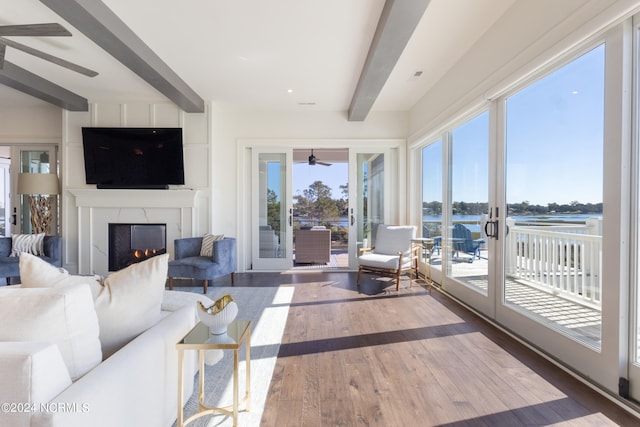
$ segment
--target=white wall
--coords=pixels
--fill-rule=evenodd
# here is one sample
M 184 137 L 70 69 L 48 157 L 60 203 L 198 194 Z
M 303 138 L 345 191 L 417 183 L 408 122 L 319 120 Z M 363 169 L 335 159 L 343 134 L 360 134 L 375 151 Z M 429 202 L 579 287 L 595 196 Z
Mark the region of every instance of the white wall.
M 29 144 L 40 143 L 55 144 L 60 143 L 62 132 L 62 110 L 55 106 L 42 103 L 36 105 L 7 108 L 0 109 L 0 143 L 5 144 L 13 144 L 22 143 Z
M 116 104 L 110 103 L 91 103 L 89 112 L 64 112 L 61 120 L 63 127 L 61 149 L 63 254 L 64 266 L 72 272 L 106 274 L 105 245 L 106 228 L 98 225 L 98 221 L 127 222 L 164 222 L 163 217 L 168 224 L 167 235 L 167 251 L 173 254 L 173 239 L 203 234 L 209 230 L 211 221 L 210 114 L 208 109 L 203 114 L 187 114 L 170 102 L 151 103 L 125 102 Z M 183 127 L 185 170 L 185 188 L 197 190 L 195 208 L 186 210 L 177 201 L 174 208 L 165 207 L 149 209 L 134 207 L 128 199 L 137 195 L 133 192 L 121 192 L 122 203 L 114 202 L 111 210 L 107 211 L 103 207 L 84 214 L 87 208 L 83 206 L 83 215 L 80 216 L 73 191 L 79 189 L 95 189 L 95 185 L 86 185 L 85 179 L 81 128 L 84 126 L 119 127 Z M 169 191 L 149 190 L 152 197 L 162 198 L 181 197 Z M 107 190 L 100 190 L 106 195 Z

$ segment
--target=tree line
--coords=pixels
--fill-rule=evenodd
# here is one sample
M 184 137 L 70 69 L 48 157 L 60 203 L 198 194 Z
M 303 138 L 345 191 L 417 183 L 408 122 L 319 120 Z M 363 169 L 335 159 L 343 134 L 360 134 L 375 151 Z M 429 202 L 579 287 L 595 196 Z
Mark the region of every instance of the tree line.
M 524 202 L 508 204 L 508 215 L 517 215 L 521 216 L 526 215 L 563 214 L 601 214 L 603 211 L 603 203 L 581 203 L 577 201 L 573 201 L 568 204 L 561 204 L 554 202 L 549 203 L 545 205 L 532 204 L 528 201 L 522 201 Z M 488 203 L 474 202 L 453 202 L 452 209 L 454 215 L 479 215 L 488 212 Z M 423 202 L 423 215 L 442 215 L 442 202 L 435 201 Z
M 330 226 L 330 223 L 325 220 L 348 216 L 348 185 L 344 184 L 339 187 L 342 194 L 340 198 L 334 199 L 332 193 L 332 188 L 320 181 L 315 181 L 306 189 L 300 194 L 293 196 L 294 201 L 293 208 L 293 216 L 297 218 L 302 219 L 308 224 Z M 280 229 L 280 211 L 281 203 L 275 191 L 267 189 L 267 223 L 278 233 Z M 298 219 L 297 227 L 301 225 Z

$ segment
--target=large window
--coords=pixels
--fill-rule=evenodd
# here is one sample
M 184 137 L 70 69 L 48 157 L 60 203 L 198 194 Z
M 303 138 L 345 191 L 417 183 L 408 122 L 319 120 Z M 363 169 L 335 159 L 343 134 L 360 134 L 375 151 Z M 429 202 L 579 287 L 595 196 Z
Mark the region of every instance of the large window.
M 601 337 L 602 279 L 601 275 L 603 198 L 604 72 L 605 49 L 603 44 L 510 97 L 506 100 L 506 198 L 508 210 L 507 225 L 508 233 L 505 237 L 505 303 L 536 320 L 596 348 L 600 347 Z

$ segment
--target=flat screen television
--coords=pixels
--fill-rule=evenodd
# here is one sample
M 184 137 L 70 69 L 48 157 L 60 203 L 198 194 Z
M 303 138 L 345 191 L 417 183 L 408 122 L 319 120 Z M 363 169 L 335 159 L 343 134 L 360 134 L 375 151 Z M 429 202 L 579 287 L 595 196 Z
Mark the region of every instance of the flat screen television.
M 150 189 L 165 189 L 172 185 L 184 185 L 183 141 L 181 128 L 128 128 L 82 127 L 85 171 L 87 184 L 97 184 L 97 188 Z

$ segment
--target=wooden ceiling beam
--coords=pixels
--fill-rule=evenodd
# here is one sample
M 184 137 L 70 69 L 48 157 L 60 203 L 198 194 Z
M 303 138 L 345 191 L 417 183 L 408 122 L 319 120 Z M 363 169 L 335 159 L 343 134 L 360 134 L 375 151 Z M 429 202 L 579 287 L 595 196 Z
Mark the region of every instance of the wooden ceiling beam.
M 39 0 L 98 45 L 185 111 L 191 113 L 204 113 L 204 100 L 194 91 L 114 13 L 103 3 L 99 0 Z
M 431 0 L 387 0 L 382 11 L 368 54 L 349 108 L 348 115 L 349 121 L 364 121 L 375 102 L 410 38 L 421 19 Z
M 70 91 L 5 60 L 2 69 L 0 69 L 0 84 L 2 84 L 70 111 L 88 111 L 88 100 Z

